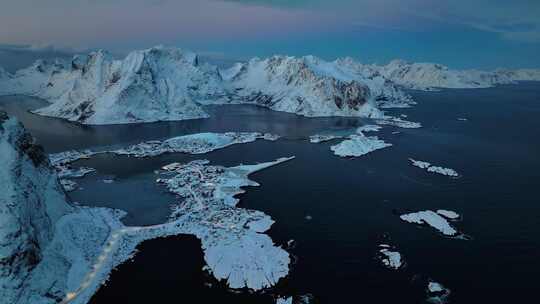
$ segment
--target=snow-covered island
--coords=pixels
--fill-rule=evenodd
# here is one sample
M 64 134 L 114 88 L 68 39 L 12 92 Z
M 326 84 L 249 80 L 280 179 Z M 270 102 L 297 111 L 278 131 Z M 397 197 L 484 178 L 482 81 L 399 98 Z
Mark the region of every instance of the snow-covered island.
M 458 214 L 452 211 L 444 210 L 439 210 L 436 212 L 429 210 L 425 210 L 427 211 L 422 211 L 404 214 L 400 215 L 400 219 L 406 222 L 415 224 L 420 225 L 427 225 L 435 229 L 444 235 L 449 236 L 457 236 L 459 233 L 449 222 L 448 220 L 455 220 L 460 217 Z
M 199 133 L 180 136 L 161 141 L 157 140 L 144 142 L 124 148 L 116 149 L 97 149 L 93 150 L 89 149 L 77 151 L 75 150 L 56 153 L 48 155 L 52 166 L 56 169 L 58 175 L 61 179 L 61 183 L 65 190 L 69 192 L 77 189 L 77 184 L 73 179 L 83 177 L 88 174 L 95 172 L 94 168 L 83 167 L 73 168 L 72 163 L 82 159 L 87 159 L 95 155 L 100 154 L 109 153 L 121 156 L 128 156 L 140 158 L 147 157 L 154 157 L 166 153 L 202 154 L 221 149 L 236 144 L 250 143 L 260 139 L 272 141 L 279 139 L 279 136 L 274 134 L 253 132 L 228 132 L 224 133 Z
M 175 153 L 202 154 L 227 147 L 236 144 L 250 143 L 260 139 L 272 141 L 279 139 L 279 136 L 273 134 L 253 132 L 228 132 L 224 133 L 199 133 L 180 136 L 161 141 L 157 140 L 144 142 L 122 149 L 107 151 L 118 155 L 126 155 L 136 157 L 151 157 L 166 153 Z
M 0 295 L 5 303 L 87 303 L 96 290 L 108 279 L 111 270 L 133 256 L 136 246 L 142 241 L 159 237 L 182 234 L 193 234 L 200 238 L 209 268 L 217 279 L 224 279 L 231 288 L 248 288 L 256 290 L 272 286 L 281 278 L 288 274 L 289 256 L 285 250 L 273 244 L 272 240 L 264 233 L 274 223 L 270 217 L 261 212 L 236 207 L 237 200 L 233 196 L 242 191 L 240 187 L 258 185 L 247 178 L 249 174 L 292 159 L 284 158 L 268 163 L 227 168 L 212 166 L 200 161 L 178 166 L 172 171 L 164 171 L 161 181 L 167 185 L 168 189 L 181 197 L 170 220 L 164 224 L 142 227 L 125 227 L 119 219 L 126 213 L 112 209 L 82 207 L 70 203 L 63 192 L 57 174 L 41 148 L 17 121 L 0 112 L 0 149 L 4 160 L 0 174 L 0 209 L 2 216 L 0 227 L 3 242 L 0 246 Z M 52 160 L 65 164 L 88 155 L 82 153 L 72 152 L 51 156 Z
M 68 177 L 81 177 L 88 173 L 93 172 L 93 168 L 87 168 L 83 167 L 76 169 L 71 168 L 71 163 L 83 159 L 87 159 L 98 154 L 104 154 L 108 153 L 128 156 L 140 158 L 145 157 L 154 157 L 162 154 L 169 153 L 203 154 L 228 147 L 232 145 L 239 144 L 250 143 L 260 139 L 271 141 L 279 140 L 279 136 L 274 134 L 254 132 L 236 132 L 214 133 L 208 132 L 206 133 L 197 133 L 179 136 L 163 140 L 154 140 L 148 141 L 122 148 L 115 149 L 103 148 L 80 150 L 74 150 L 50 154 L 49 157 L 51 163 L 57 170 L 61 176 L 64 174 Z
M 382 128 L 377 125 L 364 125 L 356 129 L 353 134 L 347 136 L 330 134 L 320 134 L 312 135 L 309 139 L 311 143 L 319 143 L 342 138 L 346 138 L 343 141 L 330 147 L 330 150 L 336 155 L 343 157 L 358 157 L 380 149 L 386 148 L 391 146 L 393 144 L 387 143 L 375 136 L 367 136 L 363 134 L 366 132 L 377 132 Z
M 218 279 L 226 280 L 228 285 L 232 288 L 241 288 L 245 287 L 257 290 L 275 285 L 279 279 L 287 275 L 290 258 L 287 252 L 280 247 L 275 246 L 270 238 L 264 233 L 273 223 L 273 219 L 261 212 L 236 207 L 239 200 L 233 196 L 243 192 L 242 186 L 259 186 L 247 178 L 249 174 L 294 159 L 290 157 L 279 159 L 273 162 L 254 165 L 245 165 L 229 168 L 208 165 L 208 161 L 194 161 L 187 164 L 170 167 L 165 175 L 171 178 L 159 178 L 158 182 L 164 184 L 168 190 L 182 198 L 174 208 L 170 223 L 183 233 L 195 235 L 201 240 L 205 259 L 212 274 Z
M 309 137 L 310 144 L 311 143 L 320 143 L 342 138 L 344 137 L 340 135 L 328 134 L 316 134 Z
M 375 120 L 377 124 L 382 125 L 388 125 L 397 127 L 401 128 L 412 129 L 419 128 L 423 125 L 417 122 L 413 122 L 394 117 L 386 116 L 383 118 Z
M 411 158 L 409 158 L 409 160 L 413 166 L 426 170 L 428 172 L 453 177 L 459 177 L 459 173 L 452 169 L 438 166 L 435 166 L 428 162 L 416 160 Z
M 369 137 L 360 132 L 360 133 L 349 136 L 347 140 L 335 145 L 330 148 L 335 154 L 341 157 L 357 157 L 362 156 L 374 151 L 392 146 L 393 144 L 387 143 L 375 136 L 371 136 Z
M 378 258 L 384 266 L 390 269 L 395 270 L 402 268 L 404 265 L 404 261 L 402 256 L 400 252 L 395 249 L 394 247 L 387 244 L 381 244 L 377 247 L 379 247 L 377 256 Z
M 445 287 L 441 284 L 437 282 L 433 281 L 430 280 L 427 285 L 426 291 L 427 295 L 427 301 L 428 303 L 439 304 L 443 304 L 448 302 L 448 299 L 451 293 L 450 289 L 449 289 Z

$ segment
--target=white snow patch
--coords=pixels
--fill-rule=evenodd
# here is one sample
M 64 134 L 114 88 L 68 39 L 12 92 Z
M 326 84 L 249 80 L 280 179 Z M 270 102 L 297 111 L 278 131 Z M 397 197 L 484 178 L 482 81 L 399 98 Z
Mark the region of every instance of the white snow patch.
M 427 290 L 427 302 L 430 303 L 439 304 L 443 304 L 448 302 L 449 294 L 450 296 L 451 292 L 448 288 L 445 287 L 441 284 L 433 281 L 429 281 L 428 283 Z
M 382 127 L 377 125 L 364 125 L 362 126 L 357 128 L 357 133 L 370 132 L 376 132 L 380 131 Z
M 396 270 L 402 267 L 404 262 L 403 261 L 402 255 L 396 250 L 392 248 L 392 246 L 385 244 L 381 244 L 380 243 L 378 253 L 379 251 L 379 257 L 384 266 L 390 269 Z
M 414 129 L 415 128 L 421 128 L 422 126 L 420 123 L 416 122 L 412 122 L 399 118 L 387 116 L 381 119 L 376 119 L 376 123 L 382 125 L 388 125 L 397 127 L 402 128 Z
M 438 214 L 446 218 L 451 220 L 455 220 L 460 218 L 460 215 L 454 211 L 446 210 L 444 210 L 440 209 L 436 211 Z
M 428 162 L 415 160 L 410 158 L 409 160 L 411 161 L 412 165 L 418 167 L 422 169 L 428 169 L 431 165 L 432 164 Z
M 176 137 L 161 141 L 156 140 L 145 142 L 125 148 L 111 151 L 108 152 L 120 155 L 126 155 L 136 157 L 151 157 L 167 153 L 176 153 L 203 154 L 230 146 L 236 144 L 250 143 L 260 139 L 273 141 L 277 140 L 279 136 L 270 134 L 266 134 L 255 132 L 229 132 L 225 133 L 200 133 Z
M 458 177 L 459 175 L 455 170 L 448 168 L 441 167 L 437 166 L 430 166 L 427 170 L 428 172 L 435 173 L 452 177 Z
M 310 139 L 309 139 L 311 143 L 320 143 L 325 142 L 336 139 L 343 138 L 343 136 L 337 135 L 327 134 L 329 135 L 317 134 L 315 135 L 310 136 Z
M 380 149 L 386 148 L 391 146 L 393 144 L 387 143 L 375 136 L 371 137 L 367 137 L 361 133 L 349 136 L 349 138 L 338 144 L 330 147 L 336 156 L 337 155 L 341 157 L 358 157 Z
M 423 161 L 419 161 L 411 158 L 409 158 L 409 160 L 413 166 L 415 166 L 419 168 L 424 169 L 428 172 L 433 173 L 435 173 L 452 177 L 459 177 L 459 173 L 452 169 L 438 166 L 433 166 L 431 163 Z
M 438 231 L 443 234 L 449 236 L 456 236 L 459 232 L 454 228 L 453 228 L 445 218 L 437 213 L 430 210 L 422 211 L 411 213 L 401 215 L 400 218 L 404 221 L 420 225 L 426 225 L 430 226 Z
M 276 304 L 291 304 L 293 303 L 293 299 L 292 297 L 289 297 L 285 298 L 277 298 L 276 300 Z

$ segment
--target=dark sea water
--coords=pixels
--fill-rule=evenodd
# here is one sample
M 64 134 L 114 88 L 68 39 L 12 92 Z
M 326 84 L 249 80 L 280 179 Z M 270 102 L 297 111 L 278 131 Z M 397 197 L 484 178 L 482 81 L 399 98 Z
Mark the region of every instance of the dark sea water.
M 98 173 L 77 181 L 83 189 L 70 194 L 72 199 L 86 205 L 114 207 L 128 211 L 125 223 L 131 225 L 147 225 L 164 221 L 174 198 L 154 183 L 154 170 L 171 162 L 205 158 L 216 164 L 228 166 L 273 160 L 279 157 L 294 155 L 296 160 L 251 175 L 262 187 L 249 188 L 241 197 L 241 207 L 264 211 L 277 221 L 269 232 L 276 243 L 283 244 L 293 238 L 298 245 L 288 251 L 296 257 L 289 277 L 271 290 L 260 293 L 233 293 L 200 270 L 204 265 L 199 240 L 190 236 L 180 236 L 144 242 L 134 261 L 120 266 L 92 299 L 92 303 L 273 303 L 272 294 L 294 295 L 313 294 L 317 303 L 422 303 L 425 297 L 423 282 L 429 277 L 451 289 L 451 303 L 533 303 L 537 301 L 537 283 L 540 269 L 540 83 L 524 83 L 487 89 L 467 90 L 445 90 L 438 92 L 411 92 L 419 104 L 413 108 L 392 111 L 397 114 L 407 114 L 409 120 L 421 122 L 424 127 L 419 129 L 383 128 L 377 135 L 394 146 L 354 159 L 337 158 L 329 149 L 335 142 L 309 144 L 307 136 L 323 131 L 344 132 L 370 121 L 351 118 L 310 119 L 249 106 L 229 106 L 210 108 L 212 118 L 182 122 L 98 127 L 84 127 L 59 120 L 31 115 L 25 111 L 43 102 L 26 97 L 2 97 L 0 105 L 21 119 L 48 152 L 99 146 L 131 143 L 205 131 L 256 131 L 276 133 L 285 137 L 277 142 L 260 141 L 234 146 L 199 156 L 172 154 L 146 159 L 102 156 L 76 163 L 96 168 Z M 462 240 L 442 237 L 431 229 L 403 223 L 396 214 L 408 210 L 440 209 L 453 210 L 463 215 L 463 220 L 453 224 L 472 240 Z M 378 245 L 385 234 L 397 246 L 407 262 L 406 268 L 398 271 L 385 270 L 374 257 Z M 409 164 L 409 157 L 456 169 L 462 176 L 457 179 L 427 173 Z M 102 179 L 115 178 L 115 183 L 105 184 Z

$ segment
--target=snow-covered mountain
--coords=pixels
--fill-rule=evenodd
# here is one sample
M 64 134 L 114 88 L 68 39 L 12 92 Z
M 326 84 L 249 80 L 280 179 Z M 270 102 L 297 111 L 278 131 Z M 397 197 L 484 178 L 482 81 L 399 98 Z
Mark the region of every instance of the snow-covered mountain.
M 107 51 L 99 51 L 86 55 L 75 56 L 70 63 L 41 61 L 12 75 L 4 71 L 0 75 L 0 95 L 23 94 L 40 97 L 51 102 L 50 106 L 36 111 L 37 114 L 62 118 L 87 124 L 107 124 L 177 120 L 207 117 L 207 115 L 195 101 L 218 98 L 224 95 L 221 83 L 221 77 L 217 68 L 206 64 L 200 64 L 196 54 L 178 49 L 157 47 L 150 49 L 132 52 L 124 60 L 115 60 Z
M 333 64 L 335 67 L 345 73 L 349 74 L 352 78 L 367 85 L 370 89 L 372 95 L 375 99 L 377 106 L 381 108 L 406 107 L 415 104 L 411 96 L 406 93 L 397 85 L 381 74 L 380 70 L 370 65 L 364 65 L 349 57 L 336 60 Z
M 62 216 L 71 211 L 72 207 L 66 202 L 65 195 L 58 182 L 56 175 L 50 167 L 48 159 L 39 146 L 35 145 L 33 139 L 16 119 L 9 118 L 5 112 L 0 112 L 0 154 L 2 158 L 0 166 L 0 289 L 0 296 L 5 303 L 15 303 L 18 296 L 17 292 L 33 268 L 39 263 L 42 258 L 43 249 L 48 245 L 54 234 L 55 224 Z
M 65 70 L 66 66 L 65 62 L 61 60 L 38 60 L 28 68 L 19 70 L 15 74 L 11 74 L 0 67 L 0 95 L 9 95 L 20 94 L 41 96 L 39 95 L 45 91 L 50 90 L 49 81 L 53 75 L 57 74 Z
M 125 59 L 115 60 L 107 51 L 99 51 L 86 55 L 75 56 L 71 61 L 38 61 L 30 67 L 12 74 L 0 69 L 0 95 L 23 94 L 35 96 L 48 100 L 51 104 L 45 108 L 36 110 L 37 114 L 62 118 L 86 124 L 111 124 L 179 120 L 208 117 L 201 105 L 208 104 L 239 103 L 257 104 L 274 110 L 288 112 L 311 117 L 332 116 L 356 116 L 381 118 L 385 115 L 379 109 L 395 107 L 406 107 L 415 103 L 403 89 L 430 90 L 436 88 L 482 88 L 528 80 L 540 80 L 540 70 L 497 70 L 490 72 L 475 70 L 454 70 L 442 65 L 430 63 L 411 63 L 400 60 L 395 60 L 384 66 L 362 64 L 350 58 L 328 62 L 313 56 L 298 57 L 276 56 L 264 59 L 255 58 L 245 63 L 238 63 L 229 69 L 220 71 L 215 66 L 200 63 L 196 54 L 173 48 L 156 47 L 130 53 Z
M 223 95 L 220 76 L 217 69 L 209 65 L 199 64 L 196 54 L 182 50 L 157 47 L 151 49 L 132 52 L 124 60 L 114 60 L 111 55 L 104 51 L 94 52 L 87 56 L 76 56 L 71 63 L 71 68 L 51 77 L 47 89 L 37 95 L 45 98 L 52 102 L 50 106 L 36 111 L 37 114 L 58 117 L 87 124 L 108 124 L 178 120 L 208 117 L 195 100 L 213 99 Z M 62 95 L 55 94 L 54 90 L 59 90 Z
M 270 108 L 274 110 L 288 112 L 311 117 L 326 116 L 353 116 L 376 117 L 382 116 L 382 112 L 378 110 L 375 100 L 370 89 L 366 84 L 359 81 L 356 76 L 345 70 L 340 70 L 337 64 L 327 62 L 312 56 L 300 57 L 274 56 L 266 59 L 255 58 L 246 63 L 239 63 L 228 70 L 222 72 L 224 80 L 230 83 L 232 96 L 231 101 L 237 103 L 251 103 Z
M 540 81 L 540 69 L 519 69 L 515 70 L 503 69 L 499 69 L 494 72 L 504 77 L 506 77 L 512 80 L 513 81 Z
M 393 82 L 406 88 L 422 90 L 430 90 L 436 88 L 486 88 L 501 84 L 509 84 L 518 81 L 540 81 L 540 70 L 499 70 L 491 71 L 469 70 L 453 70 L 443 65 L 432 63 L 412 63 L 401 60 L 395 60 L 384 66 L 371 66 L 375 69 L 378 70 L 384 77 Z

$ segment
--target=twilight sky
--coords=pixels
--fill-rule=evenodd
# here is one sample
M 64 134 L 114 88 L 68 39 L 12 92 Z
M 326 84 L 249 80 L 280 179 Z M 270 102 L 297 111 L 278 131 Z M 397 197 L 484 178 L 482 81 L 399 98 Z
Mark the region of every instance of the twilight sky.
M 430 61 L 443 63 L 455 68 L 540 67 L 540 0 L 534 0 L 281 0 L 32 0 L 2 0 L 0 15 L 0 56 L 6 52 L 38 52 L 44 45 L 47 52 L 69 52 L 65 49 L 89 49 L 104 48 L 119 52 L 161 44 L 187 48 L 217 59 L 232 60 L 276 54 L 303 55 L 311 54 L 328 59 L 344 56 L 352 56 L 364 62 L 384 63 L 396 57 L 414 61 Z M 33 47 L 20 48 L 21 44 Z

